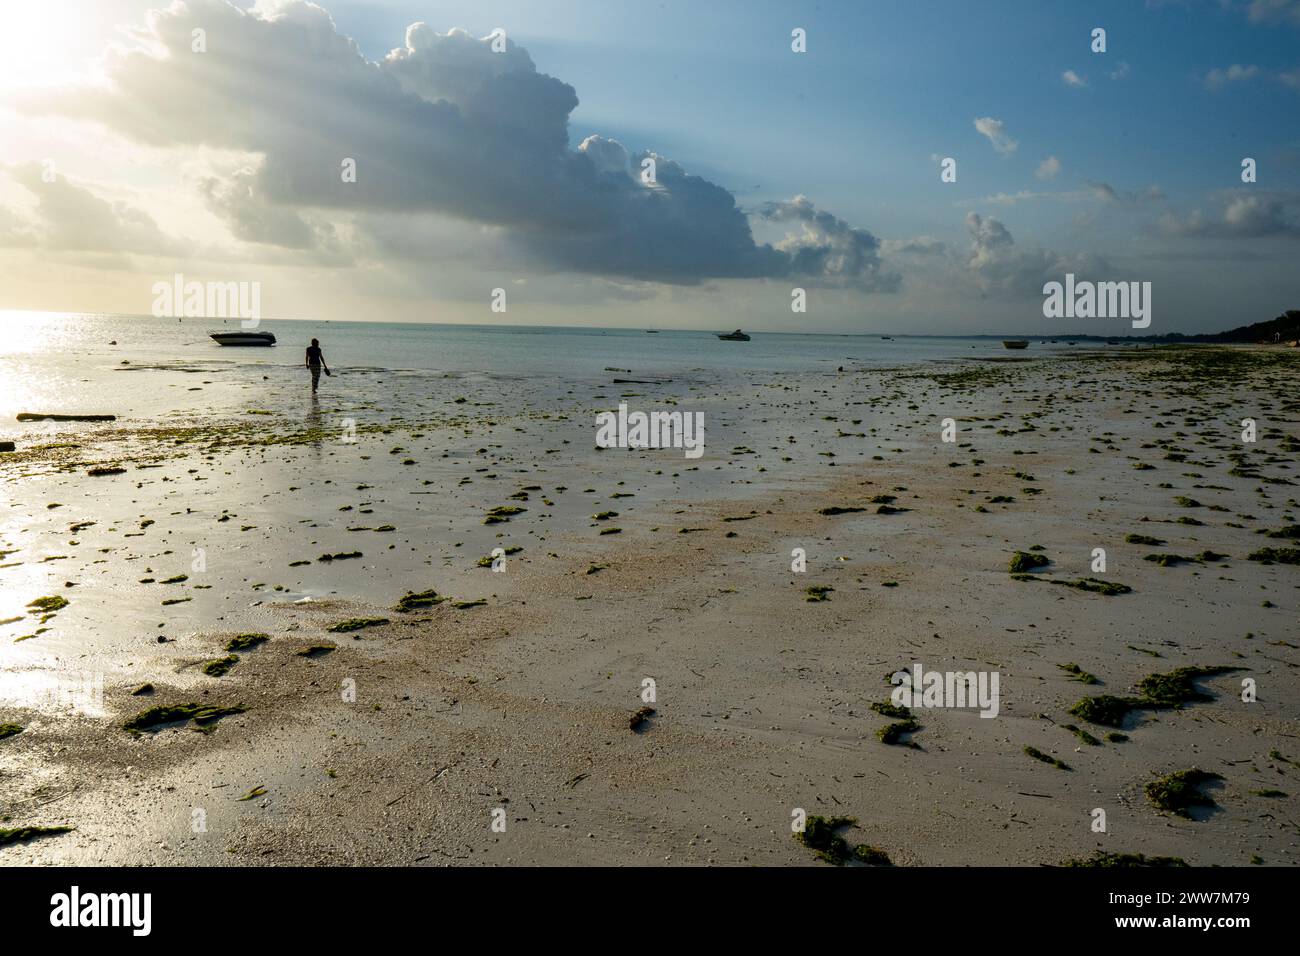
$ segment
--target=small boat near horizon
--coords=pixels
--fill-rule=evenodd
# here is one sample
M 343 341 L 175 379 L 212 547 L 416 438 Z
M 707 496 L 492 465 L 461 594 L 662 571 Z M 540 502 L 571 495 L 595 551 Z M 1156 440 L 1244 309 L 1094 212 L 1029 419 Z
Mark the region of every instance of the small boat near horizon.
M 731 341 L 750 341 L 751 337 L 740 329 L 738 329 L 733 332 L 725 334 L 721 333 L 715 333 L 720 340 Z
M 273 333 L 264 331 L 240 331 L 238 332 L 209 332 L 210 337 L 221 345 L 226 346 L 275 346 L 276 338 Z
M 1029 344 L 1029 340 L 1003 340 L 1002 343 L 1004 348 L 1014 350 L 1022 350 L 1027 348 Z

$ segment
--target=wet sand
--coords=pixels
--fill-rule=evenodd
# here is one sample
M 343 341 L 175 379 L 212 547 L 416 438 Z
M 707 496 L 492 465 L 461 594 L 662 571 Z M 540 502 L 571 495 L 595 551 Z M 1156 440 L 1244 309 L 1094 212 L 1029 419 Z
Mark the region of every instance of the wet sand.
M 300 377 L 234 386 L 212 369 L 149 368 L 131 372 L 141 388 L 202 387 L 214 393 L 205 413 L 98 424 L 23 426 L 15 453 L 0 454 L 7 506 L 0 528 L 0 721 L 24 728 L 0 745 L 0 828 L 73 826 L 73 831 L 0 847 L 0 863 L 215 864 L 823 864 L 791 835 L 791 812 L 856 818 L 850 839 L 884 849 L 895 865 L 1057 864 L 1103 852 L 1178 857 L 1193 865 L 1295 864 L 1300 830 L 1300 635 L 1295 564 L 1300 418 L 1295 350 L 1171 348 L 800 375 L 698 373 L 658 385 L 644 369 L 588 381 L 361 371 L 327 380 L 313 405 Z M 878 739 L 891 674 L 916 662 L 931 670 L 998 671 L 1000 715 L 984 720 L 974 709 L 915 709 L 919 728 L 891 746 Z M 705 412 L 706 454 L 594 448 L 594 415 L 618 404 Z M 1116 728 L 1070 714 L 1079 699 L 1103 695 L 1142 700 L 1139 681 L 1183 667 L 1241 669 L 1200 676 L 1182 707 L 1133 709 Z M 1186 817 L 1154 807 L 1145 785 L 1190 767 L 1218 774 Z M 245 708 L 201 728 L 189 721 L 131 733 L 122 725 L 150 707 L 188 703 Z M 203 672 L 238 633 L 268 634 L 219 677 Z M 393 609 L 404 593 L 432 589 L 450 599 L 408 612 Z M 1017 550 L 1050 559 L 1029 578 L 1008 573 Z M 646 677 L 655 682 L 654 716 L 632 731 Z M 1046 584 L 1090 579 L 1132 589 L 1119 595 Z M 494 547 L 514 548 L 500 574 L 478 564 Z M 329 628 L 357 617 L 389 622 L 338 633 Z M 69 601 L 51 613 L 27 605 L 42 596 Z M 525 508 L 505 521 L 483 524 L 499 506 Z M 1258 441 L 1241 442 L 1245 417 L 1257 420 Z M 943 418 L 956 420 L 957 441 L 941 441 Z M 791 571 L 793 549 L 805 549 L 807 571 Z M 1241 701 L 1244 678 L 1256 682 L 1258 700 Z M 1094 548 L 1106 549 L 1106 571 L 1093 571 Z

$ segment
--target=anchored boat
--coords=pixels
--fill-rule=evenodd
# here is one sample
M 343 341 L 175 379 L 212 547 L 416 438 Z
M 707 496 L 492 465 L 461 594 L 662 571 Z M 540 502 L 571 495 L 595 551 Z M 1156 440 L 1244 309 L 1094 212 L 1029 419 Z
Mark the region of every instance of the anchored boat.
M 1006 349 L 1018 350 L 1026 349 L 1029 344 L 1029 340 L 1003 340 L 1002 343 Z
M 276 344 L 276 338 L 273 333 L 264 331 L 240 331 L 238 332 L 209 332 L 210 337 L 223 346 L 272 346 Z
M 717 337 L 722 340 L 731 341 L 750 341 L 751 337 L 740 329 L 738 329 L 733 332 L 725 334 L 717 333 Z

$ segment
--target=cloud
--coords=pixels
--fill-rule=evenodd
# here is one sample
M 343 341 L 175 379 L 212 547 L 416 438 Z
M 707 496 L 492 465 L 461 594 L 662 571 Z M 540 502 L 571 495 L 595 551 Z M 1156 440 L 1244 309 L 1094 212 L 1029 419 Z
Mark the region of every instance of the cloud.
M 1228 84 L 1247 81 L 1256 77 L 1260 72 L 1258 67 L 1254 65 L 1245 65 L 1234 64 L 1225 69 L 1216 68 L 1208 72 L 1204 80 L 1205 86 L 1210 89 L 1218 89 Z
M 1072 88 L 1082 88 L 1087 86 L 1087 82 L 1085 78 L 1081 76 L 1073 70 L 1067 70 L 1062 73 L 1062 81 L 1068 86 Z
M 40 164 L 28 163 L 7 168 L 12 179 L 33 194 L 37 201 L 34 220 L 28 223 L 18 219 L 12 211 L 7 213 L 10 234 L 44 249 L 59 252 L 106 252 L 118 257 L 125 252 L 147 255 L 178 255 L 190 252 L 188 245 L 167 236 L 147 213 L 127 203 L 106 201 L 87 188 L 72 183 L 66 177 L 55 174 L 47 182 Z M 0 220 L 0 233 L 5 229 L 4 222 Z
M 1109 183 L 1084 180 L 1092 191 L 1095 198 L 1110 204 L 1135 204 L 1161 201 L 1166 198 L 1164 192 L 1158 186 L 1152 185 L 1139 190 L 1121 192 L 1112 187 Z
M 1300 192 L 1276 192 L 1226 193 L 1218 197 L 1219 210 L 1207 216 L 1198 209 L 1184 216 L 1171 213 L 1161 218 L 1157 224 L 1158 231 L 1165 236 L 1227 239 L 1300 238 Z
M 446 217 L 500 232 L 489 244 L 536 269 L 687 285 L 720 278 L 798 278 L 882 291 L 897 285 L 874 256 L 877 240 L 799 198 L 785 205 L 798 214 L 765 213 L 760 220 L 800 225 L 800 232 L 774 244 L 755 242 L 749 217 L 729 191 L 652 152 L 632 152 L 615 140 L 592 136 L 571 149 L 567 123 L 579 100 L 573 86 L 538 71 L 527 51 L 507 39 L 503 52 L 459 29 L 440 34 L 423 22 L 410 25 L 401 44 L 379 62 L 368 61 L 323 8 L 303 0 L 262 0 L 250 11 L 225 0 L 188 0 L 151 13 L 133 48 L 113 50 L 105 57 L 106 84 L 46 95 L 25 108 L 96 120 L 122 135 L 156 147 L 204 147 L 248 154 L 249 164 L 237 172 L 203 178 L 202 198 L 240 240 L 336 259 L 347 222 L 355 225 L 357 248 L 366 248 L 366 230 L 388 221 L 372 247 L 422 235 L 421 217 Z M 191 30 L 206 30 L 206 53 L 191 52 Z M 656 182 L 642 183 L 641 162 L 655 162 Z M 344 181 L 342 166 L 354 161 L 356 181 Z
M 1049 192 L 1040 192 L 1028 190 L 1021 190 L 1014 193 L 1003 192 L 973 199 L 960 201 L 955 204 L 959 207 L 966 208 L 990 205 L 1003 206 L 1011 206 L 1026 202 L 1041 200 L 1053 200 L 1065 202 L 1076 202 L 1099 198 L 1093 190 L 1084 190 Z
M 1041 180 L 1050 180 L 1055 178 L 1059 173 L 1061 169 L 1061 162 L 1054 156 L 1049 156 L 1040 163 L 1035 172 L 1036 177 Z
M 1291 88 L 1300 91 L 1300 69 L 1290 71 L 1277 74 L 1278 81 Z
M 1015 152 L 1018 147 L 1018 141 L 1010 138 L 1006 133 L 1003 121 L 990 117 L 974 119 L 974 125 L 977 131 L 988 139 L 996 151 L 1003 156 L 1009 156 Z
M 293 249 L 314 249 L 337 248 L 332 225 L 323 221 L 311 224 L 290 207 L 264 202 L 258 197 L 257 174 L 255 170 L 246 169 L 224 180 L 213 177 L 203 177 L 199 187 L 210 210 L 224 220 L 234 236 L 243 241 L 268 244 Z
M 881 245 L 882 251 L 891 258 L 897 256 L 910 256 L 927 257 L 943 255 L 947 252 L 947 244 L 935 238 L 928 236 L 918 236 L 913 238 L 897 240 L 882 240 Z
M 870 291 L 895 292 L 900 286 L 900 278 L 897 274 L 884 271 L 879 257 L 880 241 L 868 232 L 856 228 L 824 211 L 819 211 L 805 196 L 797 196 L 791 201 L 766 203 L 758 213 L 765 221 L 777 223 L 799 223 L 803 232 L 788 237 L 776 245 L 777 250 L 789 257 L 792 275 L 820 275 Z
M 1284 22 L 1300 26 L 1300 0 L 1250 0 L 1248 8 L 1248 15 L 1251 22 L 1256 23 L 1269 23 Z
M 1115 80 L 1120 80 L 1126 78 L 1131 72 L 1130 66 L 1127 61 L 1122 61 L 1115 70 L 1109 74 L 1110 79 Z
M 970 211 L 966 216 L 966 223 L 971 240 L 970 250 L 965 264 L 967 271 L 982 293 L 989 295 L 1029 296 L 1040 295 L 1044 283 L 1070 272 L 1082 277 L 1101 273 L 1108 268 L 1104 259 L 1090 255 L 1069 256 L 1043 250 L 1022 250 L 1016 244 L 1011 233 L 1001 221 Z

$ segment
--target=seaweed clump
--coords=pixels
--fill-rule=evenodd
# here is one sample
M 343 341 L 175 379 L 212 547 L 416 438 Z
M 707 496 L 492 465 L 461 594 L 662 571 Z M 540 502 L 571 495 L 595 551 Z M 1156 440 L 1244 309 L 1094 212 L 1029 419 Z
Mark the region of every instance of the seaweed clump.
M 225 649 L 229 652 L 244 651 L 253 649 L 269 640 L 269 635 L 262 633 L 247 633 L 234 636 L 227 644 Z
M 861 844 L 853 847 L 836 831 L 856 825 L 856 819 L 851 817 L 825 817 L 814 815 L 807 818 L 803 831 L 795 834 L 795 839 L 816 853 L 817 858 L 837 866 L 843 865 L 851 859 L 867 865 L 892 865 L 887 853 L 879 848 L 866 844 Z
M 1188 865 L 1182 858 L 1161 856 L 1148 857 L 1142 854 L 1120 853 L 1113 853 L 1097 850 L 1091 857 L 1080 859 L 1072 859 L 1062 863 L 1063 867 L 1120 868 L 1146 868 L 1187 867 Z
M 1100 683 L 1099 679 L 1094 675 L 1080 668 L 1077 663 L 1058 664 L 1057 666 L 1071 675 L 1071 679 L 1087 685 L 1092 685 Z
M 1198 690 L 1193 682 L 1200 678 L 1238 671 L 1243 668 L 1228 666 L 1217 666 L 1203 667 L 1188 666 L 1178 668 L 1166 674 L 1150 674 L 1138 683 L 1137 688 L 1146 699 L 1174 707 L 1193 701 L 1199 702 L 1213 700 L 1212 696 Z
M 237 654 L 231 654 L 225 657 L 208 661 L 204 664 L 203 670 L 206 675 L 217 677 L 224 676 L 240 659 Z
M 1121 697 L 1106 695 L 1081 699 L 1070 708 L 1070 713 L 1091 723 L 1121 729 L 1126 715 L 1133 710 L 1176 709 L 1187 703 L 1209 701 L 1215 698 L 1195 688 L 1195 681 L 1201 678 L 1238 671 L 1243 668 L 1228 666 L 1185 666 L 1163 674 L 1150 674 L 1136 685 L 1141 697 Z
M 1072 768 L 1059 759 L 1044 753 L 1036 748 L 1027 745 L 1023 748 L 1023 752 L 1027 755 L 1042 762 L 1047 763 L 1065 771 L 1071 771 Z
M 58 826 L 41 826 L 10 828 L 0 828 L 0 846 L 4 846 L 25 841 L 44 836 L 56 835 L 74 831 L 74 827 L 63 825 Z
M 1050 559 L 1042 555 L 1023 551 L 1015 551 L 1009 562 L 1009 571 L 1013 574 L 1021 574 L 1026 573 L 1035 568 L 1043 567 L 1050 563 Z
M 124 729 L 133 732 L 138 732 L 167 724 L 192 720 L 195 724 L 203 726 L 215 723 L 224 717 L 245 712 L 245 708 L 239 705 L 229 706 L 202 706 L 192 703 L 178 705 L 160 705 L 144 711 L 124 724 Z
M 331 633 L 347 633 L 372 627 L 382 626 L 391 622 L 385 618 L 352 618 L 337 623 L 326 629 Z
M 886 716 L 903 718 L 880 728 L 877 732 L 877 737 L 883 743 L 890 745 L 900 745 L 920 750 L 919 745 L 912 741 L 902 739 L 904 735 L 912 733 L 920 729 L 920 725 L 908 708 L 890 704 L 876 704 L 872 703 L 872 709 Z
M 448 599 L 444 596 L 439 595 L 433 588 L 420 592 L 409 592 L 402 597 L 394 609 L 399 612 L 405 613 L 434 606 Z
M 1267 547 L 1254 551 L 1248 555 L 1248 560 L 1261 562 L 1267 564 L 1274 563 L 1295 565 L 1300 563 L 1300 548 L 1277 548 Z
M 1158 808 L 1191 819 L 1190 809 L 1194 806 L 1202 806 L 1213 807 L 1217 806 L 1214 800 L 1197 789 L 1201 784 L 1223 779 L 1221 775 L 1196 768 L 1178 771 L 1148 783 L 1144 790 L 1150 802 Z

